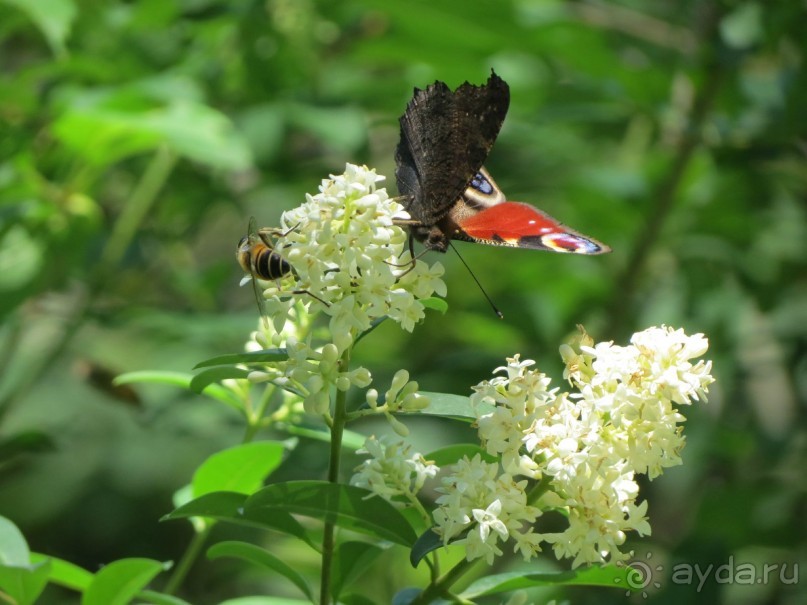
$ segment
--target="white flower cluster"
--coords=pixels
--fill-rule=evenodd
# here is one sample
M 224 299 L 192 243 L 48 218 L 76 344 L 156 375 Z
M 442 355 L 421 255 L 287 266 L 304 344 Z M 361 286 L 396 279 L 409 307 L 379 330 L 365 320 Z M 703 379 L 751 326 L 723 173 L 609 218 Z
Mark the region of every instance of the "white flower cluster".
M 425 316 L 422 300 L 436 294 L 443 296 L 447 290 L 441 278 L 443 267 L 438 263 L 410 262 L 406 233 L 392 218 L 408 218 L 401 205 L 388 197 L 385 189 L 376 189 L 376 183 L 384 179 L 368 168 L 347 164 L 345 173 L 322 181 L 318 195 L 308 195 L 304 204 L 283 214 L 273 244 L 274 250 L 292 267 L 292 271 L 275 282 L 268 283 L 264 293 L 266 311 L 275 329 L 265 328 L 253 337 L 256 343 L 250 348 L 286 347 L 289 359 L 267 366 L 266 370 L 251 372 L 250 378 L 253 382 L 270 381 L 303 398 L 305 411 L 322 415 L 329 411 L 331 389 L 346 391 L 352 386 L 364 388 L 372 383 L 370 372 L 365 367 L 342 372 L 340 359 L 362 333 L 370 329 L 375 321 L 387 316 L 409 331 Z M 387 405 L 379 412 L 394 411 L 392 403 L 409 410 L 429 403 L 417 394 L 417 383 L 409 383 L 407 374 L 394 393 L 387 393 Z M 312 344 L 312 314 L 318 311 L 330 316 L 330 342 L 320 348 Z M 406 429 L 390 415 L 386 414 L 398 431 Z M 368 401 L 373 409 L 377 392 L 369 391 Z
M 629 553 L 620 552 L 627 531 L 650 534 L 645 502 L 637 504 L 638 490 L 635 473 L 647 473 L 652 479 L 665 468 L 679 463 L 684 441 L 680 424 L 685 418 L 672 407 L 705 398 L 707 387 L 713 381 L 710 362 L 690 362 L 705 353 L 709 343 L 700 333 L 690 337 L 680 331 L 661 326 L 635 334 L 628 348 L 602 342 L 595 346 L 584 333 L 579 352 L 564 344 L 560 351 L 567 365 L 565 375 L 580 392 L 570 395 L 549 389 L 549 378 L 529 368 L 534 362 L 510 358 L 507 366 L 495 370 L 506 374 L 478 384 L 471 399 L 477 407 L 479 436 L 488 453 L 501 457 L 501 466 L 475 458 L 460 465 L 454 475 L 445 479 L 435 519 L 445 543 L 460 536 L 469 547 L 467 556 L 491 558 L 501 552 L 498 543 L 513 538 L 514 548 L 528 560 L 544 541 L 553 545 L 556 556 L 573 558 L 573 565 L 628 559 Z M 538 509 L 557 509 L 567 517 L 568 528 L 560 533 L 538 533 L 531 521 L 538 515 L 523 491 L 528 479 L 539 480 Z
M 372 456 L 356 468 L 356 472 L 351 479 L 351 484 L 371 491 L 399 507 L 405 506 L 407 500 L 412 502 L 428 478 L 434 477 L 440 468 L 426 460 L 418 453 L 411 453 L 411 447 L 401 442 L 390 443 L 386 440 L 371 436 L 366 439 L 364 447 L 357 452 Z
M 444 295 L 447 288 L 442 280 L 443 268 L 439 263 L 429 264 L 420 260 L 412 265 L 407 248 L 408 234 L 392 220 L 407 217 L 401 205 L 387 196 L 386 189 L 376 189 L 376 183 L 385 178 L 366 167 L 347 164 L 345 173 L 323 181 L 316 196 L 308 195 L 304 204 L 283 214 L 281 221 L 282 236 L 276 238 L 274 249 L 294 268 L 291 273 L 264 291 L 268 312 L 279 332 L 296 297 L 303 301 L 313 310 L 319 310 L 330 316 L 330 333 L 340 354 L 351 346 L 358 335 L 370 328 L 373 321 L 387 316 L 409 331 L 424 317 L 424 306 L 420 301 L 435 294 Z

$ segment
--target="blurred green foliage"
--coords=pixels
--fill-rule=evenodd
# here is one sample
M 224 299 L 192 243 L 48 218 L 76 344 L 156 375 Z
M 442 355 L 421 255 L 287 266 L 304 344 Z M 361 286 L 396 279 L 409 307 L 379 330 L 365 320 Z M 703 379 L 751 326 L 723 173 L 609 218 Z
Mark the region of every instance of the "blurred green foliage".
M 90 568 L 124 557 L 178 558 L 189 538 L 185 528 L 156 520 L 171 509 L 170 497 L 208 454 L 240 441 L 242 429 L 232 412 L 168 388 L 115 389 L 109 377 L 138 369 L 187 370 L 203 358 L 238 350 L 257 320 L 253 300 L 239 284 L 233 251 L 251 215 L 267 226 L 348 161 L 374 166 L 393 183 L 397 120 L 413 90 L 435 81 L 481 83 L 493 67 L 511 86 L 512 108 L 487 165 L 510 198 L 530 202 L 613 247 L 609 257 L 583 258 L 463 245 L 459 248 L 506 317 L 497 320 L 455 257 L 446 255 L 450 310 L 443 320 L 433 315 L 410 337 L 385 324 L 356 350 L 380 379 L 405 366 L 425 389 L 464 393 L 514 352 L 536 359 L 561 384 L 557 347 L 581 322 L 596 339 L 625 340 L 634 329 L 662 323 L 707 333 L 717 381 L 709 405 L 691 410 L 685 464 L 647 487 L 653 536 L 636 544 L 657 565 L 738 561 L 807 564 L 805 469 L 807 462 L 807 110 L 805 10 L 804 2 L 698 1 L 411 0 L 405 3 L 376 0 L 0 0 L 0 513 L 16 521 L 34 548 Z M 776 581 L 750 587 L 736 584 L 675 585 L 666 574 L 647 602 L 803 603 L 805 590 Z M 235 589 L 229 566 L 216 561 L 192 577 L 185 594 L 195 603 L 215 603 L 234 594 L 269 590 L 260 575 L 243 572 Z M 326 452 L 314 442 L 296 450 L 295 471 L 320 479 Z M 622 594 L 577 589 L 556 595 L 582 602 L 622 601 Z M 406 581 L 406 564 L 394 564 L 388 578 L 373 578 L 379 595 Z M 417 422 L 415 441 L 444 440 L 442 427 Z M 310 565 L 290 548 L 289 564 Z M 47 603 L 73 602 L 55 591 Z

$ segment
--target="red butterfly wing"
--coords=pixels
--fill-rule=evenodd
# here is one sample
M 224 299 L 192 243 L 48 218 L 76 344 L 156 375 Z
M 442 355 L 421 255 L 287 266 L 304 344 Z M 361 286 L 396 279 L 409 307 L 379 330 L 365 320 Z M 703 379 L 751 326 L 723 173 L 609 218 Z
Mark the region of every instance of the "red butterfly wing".
M 458 226 L 469 239 L 481 243 L 545 250 L 557 252 L 591 255 L 609 252 L 610 247 L 570 229 L 543 212 L 528 204 L 518 202 L 506 201 L 483 209 L 461 220 Z
M 526 203 L 508 201 L 488 172 L 482 167 L 449 214 L 454 238 L 492 245 L 498 245 L 591 255 L 609 252 L 610 247 L 570 229 L 547 214 Z

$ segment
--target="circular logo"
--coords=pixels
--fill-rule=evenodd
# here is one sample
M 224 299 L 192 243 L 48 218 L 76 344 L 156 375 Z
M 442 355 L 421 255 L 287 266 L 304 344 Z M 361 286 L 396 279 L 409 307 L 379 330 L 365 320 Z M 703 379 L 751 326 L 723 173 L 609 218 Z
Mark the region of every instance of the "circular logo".
M 633 590 L 638 590 L 646 588 L 652 582 L 652 571 L 650 567 L 647 563 L 640 561 L 633 561 L 626 566 L 630 569 L 627 575 L 626 584 Z
M 626 585 L 628 589 L 624 595 L 629 596 L 635 592 L 641 591 L 642 597 L 647 599 L 648 593 L 645 589 L 652 585 L 653 588 L 660 589 L 661 585 L 659 581 L 654 581 L 653 576 L 654 572 L 663 572 L 663 565 L 658 565 L 652 568 L 649 562 L 639 560 L 635 560 L 626 564 L 627 572 L 623 579 L 615 580 L 618 583 Z M 645 558 L 649 561 L 653 554 L 648 553 Z

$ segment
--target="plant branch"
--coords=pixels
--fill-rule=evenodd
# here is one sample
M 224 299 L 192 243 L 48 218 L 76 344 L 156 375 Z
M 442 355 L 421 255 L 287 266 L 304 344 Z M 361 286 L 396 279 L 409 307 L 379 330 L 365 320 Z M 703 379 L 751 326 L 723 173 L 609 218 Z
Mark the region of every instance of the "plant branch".
M 347 392 L 337 389 L 336 393 L 333 418 L 331 425 L 330 455 L 328 473 L 328 481 L 332 483 L 338 483 L 340 470 L 342 440 L 345 426 L 347 420 L 346 403 Z M 323 538 L 320 604 L 325 605 L 330 604 L 330 593 L 331 575 L 335 546 L 335 523 L 329 520 L 325 522 Z M 347 372 L 349 369 L 351 349 L 348 347 L 344 352 L 339 362 L 339 372 Z
M 209 523 L 204 529 L 194 534 L 192 539 L 167 582 L 163 592 L 170 595 L 174 594 L 184 581 L 186 577 L 202 550 L 213 527 L 213 523 Z

